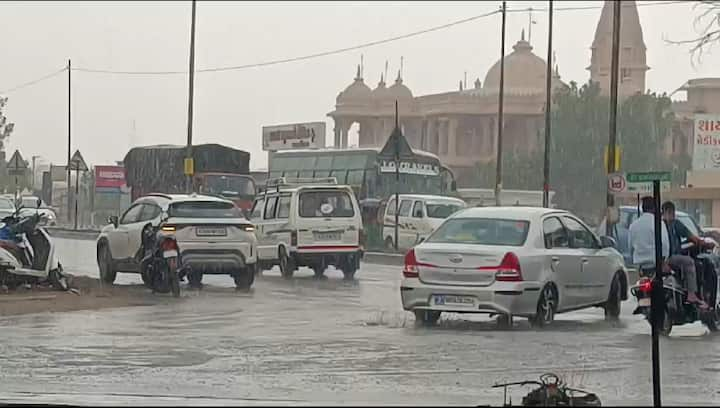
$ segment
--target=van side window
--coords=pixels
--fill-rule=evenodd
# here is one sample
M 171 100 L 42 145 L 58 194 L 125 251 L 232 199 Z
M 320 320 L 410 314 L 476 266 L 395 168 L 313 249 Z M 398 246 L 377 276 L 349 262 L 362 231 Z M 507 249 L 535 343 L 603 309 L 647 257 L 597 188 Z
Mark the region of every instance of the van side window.
M 395 200 L 394 198 L 388 202 L 387 207 L 387 214 L 393 216 L 395 215 L 395 209 L 396 211 L 395 204 Z
M 264 219 L 273 219 L 275 218 L 276 206 L 278 197 L 276 196 L 272 196 L 274 197 L 268 197 L 266 202 L 264 215 Z
M 410 215 L 410 211 L 412 202 L 409 200 L 402 200 L 400 204 L 399 211 L 399 216 L 403 216 L 406 217 Z
M 253 207 L 250 218 L 253 219 L 258 219 L 261 217 L 263 208 L 264 208 L 264 198 L 259 198 L 261 199 L 256 200 Z
M 291 200 L 291 196 L 288 195 L 284 196 L 280 196 L 278 204 L 277 218 L 284 219 L 289 218 Z
M 419 201 L 415 201 L 414 206 L 413 204 L 412 216 L 416 218 L 423 218 L 424 214 L 423 209 L 423 202 L 418 200 Z

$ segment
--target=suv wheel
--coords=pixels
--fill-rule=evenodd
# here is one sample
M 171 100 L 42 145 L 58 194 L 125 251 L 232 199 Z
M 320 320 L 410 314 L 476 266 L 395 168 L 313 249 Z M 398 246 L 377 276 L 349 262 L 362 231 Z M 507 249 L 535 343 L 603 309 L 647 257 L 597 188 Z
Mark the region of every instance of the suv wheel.
M 99 271 L 101 282 L 111 284 L 115 281 L 117 272 L 114 268 L 112 256 L 110 250 L 106 244 L 101 244 L 98 249 L 97 260 L 99 268 Z
M 235 271 L 232 276 L 236 285 L 236 289 L 245 291 L 250 289 L 254 282 L 255 277 L 254 266 L 250 265 L 246 267 Z
M 536 315 L 530 319 L 531 325 L 538 327 L 543 327 L 551 324 L 554 320 L 555 313 L 557 309 L 558 302 L 556 293 L 554 289 L 551 285 L 546 285 L 542 291 L 538 302 Z
M 290 279 L 293 275 L 296 268 L 294 261 L 287 253 L 284 247 L 279 248 L 279 265 L 282 277 L 286 279 Z

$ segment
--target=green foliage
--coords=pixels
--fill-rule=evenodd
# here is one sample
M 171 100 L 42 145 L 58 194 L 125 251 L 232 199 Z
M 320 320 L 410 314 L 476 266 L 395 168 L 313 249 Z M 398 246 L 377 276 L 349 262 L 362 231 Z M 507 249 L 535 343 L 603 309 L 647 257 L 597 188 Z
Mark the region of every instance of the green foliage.
M 597 220 L 603 213 L 607 182 L 604 153 L 609 137 L 609 99 L 601 94 L 596 84 L 589 83 L 579 87 L 573 82 L 566 88 L 555 93 L 552 117 L 552 139 L 550 155 L 550 188 L 556 192 L 554 201 L 559 207 L 573 211 L 588 221 Z M 636 171 L 671 170 L 674 174 L 674 183 L 683 182 L 684 173 L 689 167 L 690 157 L 673 157 L 672 161 L 663 154 L 664 143 L 672 134 L 674 118 L 671 108 L 671 100 L 665 95 L 645 94 L 630 97 L 623 101 L 618 112 L 618 145 L 621 150 L 621 171 Z M 542 190 L 543 148 L 541 144 L 529 157 L 517 157 L 506 154 L 503 158 L 503 187 L 509 189 Z M 477 165 L 477 183 L 484 187 L 493 188 L 495 173 L 495 162 Z

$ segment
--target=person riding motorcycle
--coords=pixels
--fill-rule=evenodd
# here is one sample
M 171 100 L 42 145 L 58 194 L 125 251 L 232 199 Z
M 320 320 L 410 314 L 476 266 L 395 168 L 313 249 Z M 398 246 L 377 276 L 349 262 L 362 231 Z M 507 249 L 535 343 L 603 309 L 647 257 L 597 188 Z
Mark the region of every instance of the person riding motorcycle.
M 670 246 L 670 254 L 669 263 L 671 267 L 681 269 L 685 282 L 685 286 L 688 292 L 688 302 L 697 304 L 702 308 L 708 307 L 703 300 L 698 298 L 696 294 L 697 290 L 697 272 L 695 266 L 695 261 L 689 256 L 682 254 L 682 238 L 694 244 L 699 248 L 706 248 L 710 249 L 714 247 L 714 243 L 708 243 L 692 233 L 683 223 L 676 218 L 675 210 L 675 206 L 671 201 L 667 201 L 661 206 L 663 220 L 668 230 Z

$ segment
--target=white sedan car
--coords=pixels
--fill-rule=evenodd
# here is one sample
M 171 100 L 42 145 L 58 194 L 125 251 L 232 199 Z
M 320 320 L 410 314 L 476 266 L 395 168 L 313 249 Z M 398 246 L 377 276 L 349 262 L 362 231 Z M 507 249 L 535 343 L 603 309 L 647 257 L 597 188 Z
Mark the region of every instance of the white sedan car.
M 627 299 L 628 278 L 622 255 L 613 248 L 615 242 L 610 238 L 599 238 L 579 219 L 567 211 L 530 207 L 487 207 L 466 209 L 452 215 L 423 242 L 406 254 L 400 293 L 404 309 L 415 313 L 417 321 L 426 324 L 436 323 L 442 312 L 467 313 L 483 313 L 500 316 L 498 324 L 511 325 L 513 316 L 527 317 L 536 326 L 550 325 L 556 313 L 591 307 L 604 307 L 607 319 L 617 319 L 620 313 L 621 301 Z
M 97 240 L 97 259 L 102 280 L 107 283 L 113 283 L 118 272 L 140 273 L 142 231 L 147 225 L 157 226 L 162 222 L 162 232 L 175 234 L 183 266 L 189 268 L 188 277 L 190 285 L 196 287 L 201 285 L 203 274 L 227 274 L 233 277 L 238 288 L 248 289 L 254 281 L 257 258 L 257 242 L 253 225 L 242 216 L 240 210 L 229 200 L 204 195 L 150 194 L 136 200 L 120 218 L 111 217 L 110 224 L 102 229 Z

